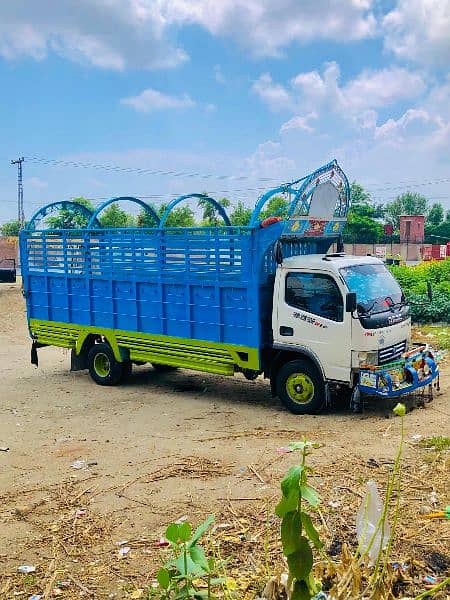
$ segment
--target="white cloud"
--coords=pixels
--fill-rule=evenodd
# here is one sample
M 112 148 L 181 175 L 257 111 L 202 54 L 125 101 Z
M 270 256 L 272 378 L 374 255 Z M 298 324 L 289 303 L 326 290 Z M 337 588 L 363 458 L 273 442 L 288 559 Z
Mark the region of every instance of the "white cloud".
M 170 22 L 200 24 L 213 35 L 230 36 L 257 55 L 279 56 L 282 49 L 294 42 L 303 44 L 318 40 L 337 40 L 346 42 L 366 38 L 375 35 L 376 21 L 372 11 L 373 0 L 295 0 L 219 0 L 164 0 L 165 14 Z
M 314 129 L 309 123 L 309 121 L 318 119 L 318 114 L 315 112 L 311 112 L 304 116 L 300 116 L 298 115 L 292 118 L 283 124 L 280 129 L 280 133 L 284 133 L 292 130 L 296 130 L 300 129 L 305 131 L 309 133 L 313 133 Z
M 202 27 L 213 35 L 231 38 L 256 55 L 277 56 L 291 43 L 303 44 L 318 40 L 336 40 L 345 42 L 367 38 L 375 34 L 376 22 L 372 10 L 373 0 L 280 0 L 151 0 L 41 0 L 37 2 L 16 0 L 0 2 L 0 56 L 10 60 L 29 56 L 42 61 L 51 51 L 70 59 L 102 68 L 121 70 L 128 68 L 162 68 L 173 67 L 187 59 L 187 54 L 174 43 L 175 35 L 180 28 L 193 24 Z
M 383 29 L 385 33 L 385 46 L 400 58 L 413 60 L 425 65 L 437 65 L 447 67 L 450 60 L 450 0 L 398 0 L 396 7 L 383 18 Z
M 181 97 L 171 96 L 149 87 L 138 95 L 121 99 L 121 104 L 130 106 L 139 112 L 147 113 L 159 110 L 180 109 L 191 108 L 195 106 L 195 102 L 186 94 Z
M 271 76 L 268 72 L 260 76 L 252 85 L 252 91 L 259 96 L 264 103 L 268 105 L 271 110 L 276 111 L 288 109 L 292 111 L 295 107 L 295 103 L 290 91 L 289 91 L 283 86 L 274 82 L 273 81 Z
M 394 67 L 377 70 L 364 70 L 355 78 L 342 85 L 340 81 L 340 68 L 336 62 L 325 63 L 322 73 L 315 71 L 303 72 L 292 78 L 287 86 L 274 82 L 270 74 L 264 73 L 253 85 L 253 90 L 271 110 L 288 110 L 301 113 L 322 112 L 340 114 L 359 127 L 366 128 L 374 127 L 377 119 L 376 109 L 387 107 L 399 101 L 418 97 L 424 92 L 425 84 L 422 74 L 398 67 Z
M 187 59 L 186 53 L 171 43 L 168 34 L 168 24 L 162 12 L 161 2 L 152 0 L 91 0 L 87 1 L 61 0 L 42 0 L 30 3 L 25 0 L 0 3 L 0 56 L 11 60 L 29 56 L 37 60 L 43 60 L 51 51 L 72 60 L 103 68 L 122 70 L 126 68 L 163 68 L 175 66 Z

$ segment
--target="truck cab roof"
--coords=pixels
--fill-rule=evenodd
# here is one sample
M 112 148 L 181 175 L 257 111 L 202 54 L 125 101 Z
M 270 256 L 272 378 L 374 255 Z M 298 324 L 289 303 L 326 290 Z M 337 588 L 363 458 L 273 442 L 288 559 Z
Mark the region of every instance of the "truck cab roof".
M 290 257 L 283 259 L 282 269 L 307 269 L 337 272 L 340 268 L 353 265 L 364 264 L 384 264 L 381 260 L 373 256 L 358 256 L 348 255 L 341 253 L 333 254 L 319 254 L 299 255 Z

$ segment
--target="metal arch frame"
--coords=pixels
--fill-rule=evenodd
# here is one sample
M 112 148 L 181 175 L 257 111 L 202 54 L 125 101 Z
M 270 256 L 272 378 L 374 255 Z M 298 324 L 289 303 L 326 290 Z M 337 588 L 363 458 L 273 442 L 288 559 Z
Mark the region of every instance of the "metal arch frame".
M 35 223 L 45 218 L 49 213 L 53 212 L 53 209 L 63 210 L 70 209 L 82 214 L 87 218 L 89 223 L 93 217 L 99 227 L 101 225 L 96 218 L 95 212 L 82 204 L 74 201 L 65 201 L 59 201 L 47 204 L 34 213 L 27 226 L 26 225 L 26 230 L 35 230 Z
M 227 214 L 224 208 L 218 201 L 211 197 L 204 194 L 193 193 L 180 196 L 171 201 L 168 205 L 166 209 L 161 218 L 159 226 L 161 228 L 165 227 L 165 224 L 170 213 L 175 206 L 185 200 L 191 198 L 203 199 L 208 201 L 215 206 L 218 211 L 222 217 L 224 221 L 226 226 L 231 226 L 231 223 Z
M 155 221 L 158 228 L 160 225 L 160 218 L 152 207 L 143 201 L 138 198 L 124 196 L 126 197 L 118 197 L 112 198 L 108 200 L 103 203 L 93 212 L 91 217 L 87 225 L 86 229 L 92 229 L 95 222 L 100 229 L 102 227 L 101 223 L 97 220 L 98 215 L 108 206 L 116 202 L 123 201 L 130 201 L 135 203 L 139 205 L 144 208 L 147 213 L 150 214 Z
M 269 199 L 273 196 L 277 194 L 284 193 L 289 193 L 297 195 L 297 190 L 293 188 L 288 184 L 269 190 L 260 196 L 254 209 L 249 223 L 249 227 L 256 227 L 259 223 L 258 218 L 262 209 Z
M 302 197 L 305 191 L 312 182 L 323 174 L 331 170 L 335 170 L 342 179 L 344 183 L 345 199 L 345 205 L 340 207 L 338 218 L 342 218 L 346 216 L 350 206 L 350 187 L 347 177 L 335 159 L 318 169 L 305 178 L 292 183 L 291 186 L 303 181 L 302 185 L 296 192 L 295 198 L 291 204 L 288 214 L 288 219 L 294 213 L 300 199 L 302 200 L 302 204 L 306 207 L 305 203 L 312 193 L 313 193 L 314 189 L 309 190 L 303 199 Z
M 304 208 L 308 208 L 306 203 L 314 189 L 309 190 L 303 198 L 303 196 L 309 185 L 323 174 L 329 171 L 335 170 L 343 180 L 345 192 L 345 206 L 340 206 L 338 218 L 346 217 L 350 204 L 350 188 L 347 177 L 335 159 L 334 159 L 307 176 L 292 182 L 265 192 L 258 200 L 252 215 L 249 225 L 251 227 L 256 227 L 259 222 L 258 217 L 263 207 L 272 196 L 282 193 L 292 193 L 294 197 L 290 204 L 287 218 L 291 217 L 295 211 L 300 200 Z M 301 182 L 302 184 L 299 189 L 293 187 Z

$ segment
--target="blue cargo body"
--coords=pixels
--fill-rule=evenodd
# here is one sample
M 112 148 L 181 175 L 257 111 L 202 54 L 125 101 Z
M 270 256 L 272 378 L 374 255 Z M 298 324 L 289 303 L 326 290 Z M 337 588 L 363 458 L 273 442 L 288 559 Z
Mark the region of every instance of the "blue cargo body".
M 112 329 L 247 346 L 260 349 L 269 343 L 268 335 L 272 304 L 273 275 L 275 271 L 274 244 L 280 237 L 284 223 L 276 223 L 267 228 L 233 227 L 145 229 L 58 230 L 25 231 L 21 238 L 22 267 L 29 319 Z M 327 251 L 330 240 L 314 241 L 288 240 L 283 243 L 283 256 Z

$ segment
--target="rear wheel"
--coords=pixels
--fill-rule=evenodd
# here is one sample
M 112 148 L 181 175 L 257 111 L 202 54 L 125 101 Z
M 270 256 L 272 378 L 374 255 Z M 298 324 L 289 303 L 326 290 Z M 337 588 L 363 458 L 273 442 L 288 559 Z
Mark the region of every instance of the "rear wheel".
M 323 407 L 325 403 L 325 383 L 319 371 L 310 361 L 299 359 L 284 364 L 280 369 L 277 376 L 276 383 L 277 395 L 285 406 L 289 410 L 295 414 L 310 414 L 319 412 Z
M 90 375 L 95 382 L 100 385 L 114 385 L 118 384 L 124 373 L 124 368 L 122 363 L 120 363 L 115 359 L 114 354 L 110 346 L 105 343 L 100 343 L 94 345 L 90 350 L 88 354 L 88 366 Z

